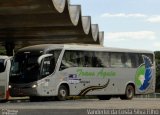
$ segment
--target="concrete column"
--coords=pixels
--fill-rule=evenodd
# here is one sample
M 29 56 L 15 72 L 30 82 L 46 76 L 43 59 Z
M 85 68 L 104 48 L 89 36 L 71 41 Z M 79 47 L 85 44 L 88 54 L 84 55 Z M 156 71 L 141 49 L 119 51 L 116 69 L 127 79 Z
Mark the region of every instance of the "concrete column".
M 13 41 L 6 41 L 5 43 L 5 47 L 7 56 L 13 56 L 13 52 L 14 52 L 15 45 Z

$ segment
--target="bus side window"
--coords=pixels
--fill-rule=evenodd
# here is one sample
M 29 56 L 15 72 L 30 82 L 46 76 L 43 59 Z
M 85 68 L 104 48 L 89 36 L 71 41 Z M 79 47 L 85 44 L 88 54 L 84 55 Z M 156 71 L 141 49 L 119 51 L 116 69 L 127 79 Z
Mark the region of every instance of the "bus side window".
M 111 58 L 111 67 L 114 68 L 119 67 L 123 67 L 121 59 L 122 54 L 120 53 L 111 53 L 110 60 Z
M 5 71 L 4 59 L 3 61 L 3 59 L 0 59 L 0 73 Z
M 136 54 L 129 54 L 129 58 L 131 59 L 131 64 L 132 68 L 134 68 L 138 67 L 138 55 Z
M 143 58 L 142 55 L 144 54 L 138 54 L 138 66 L 139 66 L 145 62 L 143 62 Z
M 44 66 L 46 67 L 44 71 L 46 72 L 46 76 L 48 74 L 52 74 L 54 71 L 56 67 L 56 64 L 58 60 L 59 56 L 61 52 L 61 50 L 57 49 L 56 50 L 52 50 L 47 53 L 52 54 L 54 55 L 50 57 L 44 59 Z M 43 74 L 45 74 L 44 72 Z
M 131 68 L 132 67 L 131 63 L 131 59 L 129 57 L 127 53 L 122 53 L 116 52 L 118 53 L 111 53 L 111 58 L 110 56 L 111 62 L 111 67 L 124 68 Z
M 50 70 L 49 72 L 50 68 L 50 64 L 51 66 L 50 61 L 50 57 L 46 57 L 45 59 L 44 57 L 43 65 L 42 74 L 41 72 L 42 76 L 46 76 L 50 74 Z
M 60 69 L 61 70 L 71 67 L 110 67 L 109 57 L 110 57 L 109 53 L 105 52 L 100 52 L 96 51 L 98 52 L 88 51 L 65 51 L 64 56 L 63 56 L 61 64 Z
M 84 67 L 92 67 L 92 62 L 93 52 L 89 51 L 86 51 L 84 54 Z
M 5 71 L 5 67 L 3 63 L 0 62 L 0 73 Z
M 92 67 L 97 67 L 98 60 L 96 56 L 94 55 L 93 54 L 92 61 Z
M 79 64 L 80 66 L 81 60 L 77 58 L 79 58 L 79 54 L 75 51 L 65 51 L 64 55 L 63 56 L 60 68 L 60 70 L 63 70 L 67 68 L 74 67 L 78 67 Z
M 46 76 L 52 74 L 54 72 L 56 64 L 54 54 L 52 57 L 48 57 L 44 58 L 43 65 L 43 67 L 42 76 Z
M 75 57 L 75 61 L 77 65 L 77 67 L 83 67 L 84 65 L 84 52 L 80 51 L 76 51 L 75 53 L 76 59 Z
M 131 58 L 129 55 L 129 53 L 126 53 L 122 54 L 122 55 L 121 59 L 123 57 L 122 61 L 123 59 L 123 67 L 132 68 L 133 67 L 132 63 Z
M 153 65 L 153 55 L 151 54 L 146 54 L 148 53 L 144 54 L 143 55 L 147 56 L 150 60 Z
M 152 54 L 148 54 L 142 53 L 144 54 L 138 54 L 138 62 L 139 66 L 144 63 L 143 59 L 143 55 L 147 56 L 150 60 L 153 65 L 153 55 Z
M 70 65 L 68 63 L 69 59 L 70 55 L 69 57 L 69 52 L 67 51 L 66 50 L 63 56 L 61 64 L 60 69 L 61 70 L 68 68 Z
M 127 62 L 127 58 L 125 54 L 122 54 L 121 57 L 122 67 L 128 67 Z
M 55 68 L 56 64 L 55 59 L 53 56 L 50 60 L 50 64 L 49 71 L 50 74 L 54 72 L 52 71 L 56 69 Z
M 80 57 L 80 52 L 76 52 L 76 58 L 77 56 L 76 61 L 78 66 L 82 65 L 81 64 Z

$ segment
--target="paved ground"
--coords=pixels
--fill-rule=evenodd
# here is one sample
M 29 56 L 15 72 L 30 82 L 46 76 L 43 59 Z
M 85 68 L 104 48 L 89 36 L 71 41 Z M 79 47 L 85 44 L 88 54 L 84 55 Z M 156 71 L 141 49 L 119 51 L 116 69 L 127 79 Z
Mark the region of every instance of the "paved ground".
M 53 115 L 53 111 L 52 110 L 57 113 L 59 112 L 63 113 L 62 111 L 64 110 L 68 110 L 69 113 L 72 115 L 72 112 L 70 111 L 69 110 L 79 111 L 83 112 L 88 113 L 86 111 L 89 109 L 148 109 L 146 110 L 155 109 L 160 109 L 160 99 L 150 98 L 146 99 L 148 98 L 140 99 L 142 98 L 136 98 L 132 100 L 122 100 L 114 98 L 114 99 L 103 101 L 104 100 L 92 99 L 83 99 L 75 100 L 59 101 L 55 101 L 37 102 L 29 102 L 28 100 L 24 100 L 20 101 L 21 100 L 16 101 L 12 101 L 5 103 L 0 103 L 0 109 L 2 112 L 7 110 L 11 110 L 15 112 L 14 110 L 25 112 L 24 115 L 26 114 L 27 115 L 26 110 L 28 111 L 28 110 L 33 113 L 39 112 L 44 114 L 44 112 L 46 113 L 46 109 L 48 113 L 47 114 L 52 113 Z M 2 115 L 6 115 L 7 114 L 3 114 Z M 1 112 L 0 111 L 0 115 L 1 115 Z M 66 113 L 65 111 L 64 113 Z M 78 115 L 78 113 L 76 114 Z M 16 113 L 15 115 L 17 115 Z

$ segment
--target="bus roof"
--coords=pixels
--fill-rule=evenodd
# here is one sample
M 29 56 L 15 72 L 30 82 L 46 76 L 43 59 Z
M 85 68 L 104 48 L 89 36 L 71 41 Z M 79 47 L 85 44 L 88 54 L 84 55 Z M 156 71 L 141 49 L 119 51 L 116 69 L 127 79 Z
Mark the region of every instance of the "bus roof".
M 23 48 L 18 51 L 22 51 L 35 50 L 44 50 L 42 51 L 50 49 L 61 48 L 71 50 L 79 50 L 94 51 L 101 51 L 116 52 L 128 52 L 143 53 L 153 53 L 155 52 L 146 50 L 132 49 L 118 48 L 108 47 L 104 47 L 100 45 L 82 44 L 43 44 L 39 45 L 36 45 Z
M 8 56 L 0 55 L 0 59 L 9 59 L 11 57 Z

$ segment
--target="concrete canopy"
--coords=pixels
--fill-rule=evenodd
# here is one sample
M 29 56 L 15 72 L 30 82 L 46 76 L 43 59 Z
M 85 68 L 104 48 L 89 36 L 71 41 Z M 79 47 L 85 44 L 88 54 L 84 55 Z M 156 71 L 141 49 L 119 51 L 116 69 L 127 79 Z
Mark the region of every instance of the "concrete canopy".
M 54 43 L 77 43 L 98 44 L 102 44 L 103 42 L 103 32 L 99 32 L 99 29 L 97 24 L 91 24 L 91 17 L 89 16 L 82 16 L 81 13 L 81 6 L 79 5 L 70 5 L 70 4 L 69 0 L 1 0 L 0 3 L 0 45 L 8 47 L 7 44 L 9 44 L 17 49 L 26 46 L 39 44 Z

